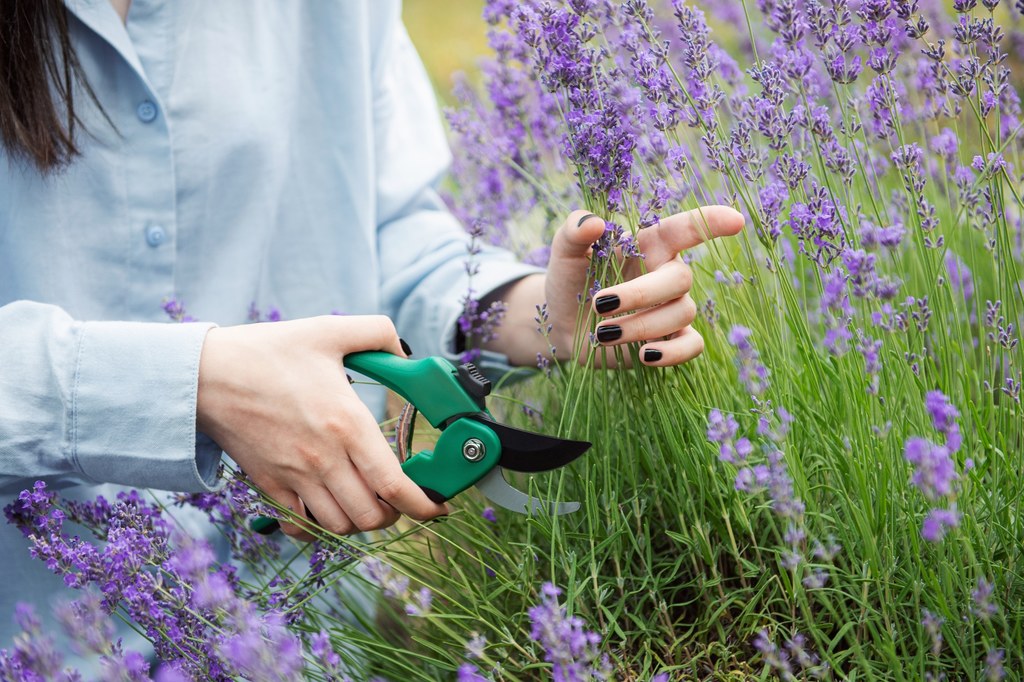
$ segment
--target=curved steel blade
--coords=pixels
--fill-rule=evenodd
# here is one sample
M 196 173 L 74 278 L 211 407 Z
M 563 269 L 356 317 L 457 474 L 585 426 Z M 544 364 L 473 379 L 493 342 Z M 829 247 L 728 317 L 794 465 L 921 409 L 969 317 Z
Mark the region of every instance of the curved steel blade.
M 513 471 L 528 473 L 548 471 L 564 466 L 579 457 L 592 446 L 589 442 L 556 438 L 518 429 L 487 419 L 474 417 L 496 433 L 501 441 L 502 451 L 498 464 Z
M 552 503 L 546 502 L 528 495 L 513 487 L 505 480 L 501 466 L 496 466 L 476 483 L 476 487 L 489 499 L 497 505 L 517 513 L 549 513 L 553 515 L 560 515 L 569 513 L 579 510 L 580 502 Z

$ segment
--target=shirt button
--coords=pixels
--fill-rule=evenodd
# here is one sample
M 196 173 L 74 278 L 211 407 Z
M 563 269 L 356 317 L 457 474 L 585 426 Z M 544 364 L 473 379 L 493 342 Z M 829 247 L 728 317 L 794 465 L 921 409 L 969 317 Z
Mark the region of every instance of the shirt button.
M 137 117 L 144 123 L 150 123 L 155 120 L 158 114 L 158 110 L 156 104 L 149 100 L 145 100 L 138 104 L 136 111 Z
M 145 234 L 147 243 L 152 247 L 158 247 L 166 240 L 167 236 L 165 229 L 159 225 L 152 225 L 146 229 Z

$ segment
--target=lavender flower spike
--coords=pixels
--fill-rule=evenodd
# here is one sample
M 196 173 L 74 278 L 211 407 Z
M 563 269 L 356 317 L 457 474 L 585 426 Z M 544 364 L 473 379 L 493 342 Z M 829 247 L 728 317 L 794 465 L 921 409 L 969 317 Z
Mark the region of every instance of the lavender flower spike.
M 769 371 L 761 362 L 759 354 L 750 341 L 752 331 L 747 327 L 740 325 L 734 325 L 729 331 L 728 340 L 737 350 L 736 363 L 739 370 L 739 376 L 751 395 L 756 397 L 761 395 L 767 390 Z
M 551 583 L 545 583 L 541 590 L 541 603 L 529 609 L 528 614 L 532 623 L 531 638 L 542 645 L 545 651 L 545 660 L 551 664 L 554 682 L 575 682 L 587 680 L 610 680 L 611 668 L 607 655 L 601 655 L 598 650 L 601 639 L 598 634 L 585 630 L 583 620 L 577 616 L 569 617 L 566 608 L 559 604 L 560 589 Z
M 924 438 L 912 437 L 906 441 L 904 456 L 915 468 L 910 481 L 930 500 L 937 500 L 951 494 L 953 490 L 953 482 L 959 478 L 948 447 L 933 444 Z
M 950 403 L 949 398 L 940 391 L 936 390 L 926 393 L 925 405 L 932 418 L 935 429 L 946 436 L 946 446 L 950 452 L 956 452 L 962 444 L 962 438 L 956 420 L 960 412 Z

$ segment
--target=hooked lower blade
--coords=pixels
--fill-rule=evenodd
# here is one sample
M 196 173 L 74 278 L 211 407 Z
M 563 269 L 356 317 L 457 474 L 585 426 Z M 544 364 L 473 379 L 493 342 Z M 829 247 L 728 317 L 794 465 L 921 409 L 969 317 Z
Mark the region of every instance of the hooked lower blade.
M 504 477 L 502 467 L 497 465 L 476 483 L 476 487 L 489 499 L 497 505 L 514 512 L 521 513 L 548 513 L 554 515 L 561 515 L 573 512 L 580 508 L 580 502 L 562 502 L 554 503 L 546 502 L 526 494 L 510 485 Z
M 552 470 L 569 464 L 589 449 L 592 444 L 588 442 L 556 438 L 518 429 L 488 419 L 476 418 L 497 434 L 501 442 L 502 451 L 498 464 L 510 470 L 526 473 L 534 473 Z

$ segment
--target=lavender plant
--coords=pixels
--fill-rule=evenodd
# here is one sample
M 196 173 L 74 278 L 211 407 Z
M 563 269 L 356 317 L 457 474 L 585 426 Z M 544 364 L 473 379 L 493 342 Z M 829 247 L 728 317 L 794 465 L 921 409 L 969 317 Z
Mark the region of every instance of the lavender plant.
M 244 531 L 248 488 L 193 501 L 235 532 L 225 539 L 253 579 L 179 541 L 140 498 L 65 510 L 44 490 L 27 491 L 8 516 L 33 533 L 36 553 L 73 586 L 94 585 L 108 611 L 119 608 L 152 636 L 159 654 L 186 677 L 200 668 L 244 675 L 260 661 L 234 655 L 256 640 L 293 653 L 274 660 L 315 679 L 643 679 L 1008 679 L 1024 668 L 1024 608 L 1020 575 L 1024 454 L 1020 330 L 1024 320 L 1024 184 L 1021 162 L 1024 6 L 991 0 L 764 0 L 689 3 L 679 0 L 487 0 L 492 52 L 479 89 L 459 82 L 448 118 L 456 154 L 451 202 L 477 239 L 499 243 L 541 264 L 554 225 L 577 206 L 607 218 L 608 230 L 594 246 L 590 286 L 580 294 L 576 358 L 609 352 L 592 342 L 591 300 L 644 258 L 638 235 L 662 217 L 712 203 L 732 204 L 748 218 L 744 235 L 683 254 L 695 272 L 705 353 L 682 368 L 607 372 L 541 355 L 536 379 L 504 388 L 505 419 L 594 442 L 594 450 L 565 471 L 517 482 L 539 496 L 581 499 L 582 510 L 565 518 L 497 512 L 465 494 L 449 519 L 360 542 L 324 535 L 315 546 L 285 555 Z M 469 343 L 500 332 L 500 304 L 483 312 L 471 291 L 460 325 Z M 103 547 L 61 535 L 62 513 L 100 530 Z M 353 597 L 352 581 L 375 587 L 376 615 Z M 99 579 L 112 565 L 128 573 L 113 585 Z M 551 329 L 544 307 L 538 310 L 538 334 Z M 184 320 L 180 304 L 167 313 Z
M 587 344 L 590 299 L 621 278 L 625 261 L 644 258 L 636 236 L 663 216 L 711 203 L 729 203 L 745 213 L 749 228 L 742 238 L 684 254 L 697 274 L 705 354 L 674 372 L 644 368 L 610 374 L 539 357 L 540 379 L 524 389 L 550 429 L 595 441 L 595 451 L 562 478 L 536 484 L 586 501 L 577 518 L 499 518 L 500 537 L 492 541 L 475 515 L 458 516 L 432 533 L 459 572 L 484 567 L 488 588 L 462 583 L 468 602 L 504 598 L 502 624 L 531 607 L 536 574 L 571 588 L 576 611 L 599 631 L 617 676 L 631 678 L 666 671 L 684 678 L 768 671 L 786 679 L 846 678 L 897 679 L 999 679 L 1022 666 L 1018 504 L 1024 437 L 1020 395 L 1019 331 L 1024 310 L 1020 99 L 1021 8 L 992 2 L 766 0 L 730 3 L 493 0 L 485 8 L 494 56 L 477 91 L 460 83 L 449 117 L 458 159 L 452 203 L 467 221 L 490 219 L 493 240 L 528 255 L 571 207 L 605 216 L 609 230 L 594 247 L 591 288 L 581 294 L 579 350 L 586 357 L 607 351 Z M 486 641 L 501 642 L 502 626 L 496 625 Z

